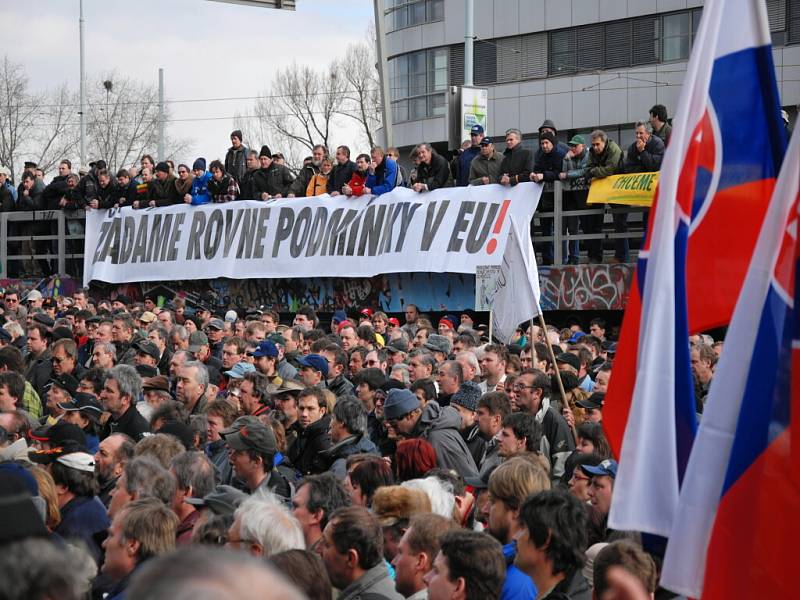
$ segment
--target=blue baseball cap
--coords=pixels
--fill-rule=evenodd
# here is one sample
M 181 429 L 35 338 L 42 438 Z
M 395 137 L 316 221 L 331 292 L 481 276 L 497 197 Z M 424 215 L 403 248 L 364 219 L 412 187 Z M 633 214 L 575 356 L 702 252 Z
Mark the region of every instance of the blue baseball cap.
M 617 473 L 618 463 L 613 459 L 605 459 L 598 466 L 581 465 L 581 468 L 585 474 L 591 477 L 594 476 L 608 476 L 615 478 Z
M 327 359 L 321 355 L 315 354 L 310 354 L 298 359 L 297 363 L 303 367 L 311 368 L 322 373 L 323 377 L 327 378 L 329 366 Z
M 257 348 L 252 354 L 255 358 L 264 357 L 278 357 L 279 353 L 276 344 L 271 340 L 267 339 L 260 342 Z
M 581 331 L 577 331 L 569 338 L 568 343 L 575 343 L 587 335 L 585 332 Z
M 237 363 L 229 370 L 224 373 L 227 377 L 234 379 L 242 379 L 245 374 L 256 371 L 254 364 L 243 361 Z
M 471 135 L 482 134 L 484 133 L 484 129 L 482 125 L 476 124 L 471 127 L 470 133 Z
M 414 393 L 407 389 L 391 389 L 387 392 L 387 396 L 384 405 L 384 416 L 387 421 L 399 419 L 403 417 L 420 406 L 420 402 L 418 398 Z

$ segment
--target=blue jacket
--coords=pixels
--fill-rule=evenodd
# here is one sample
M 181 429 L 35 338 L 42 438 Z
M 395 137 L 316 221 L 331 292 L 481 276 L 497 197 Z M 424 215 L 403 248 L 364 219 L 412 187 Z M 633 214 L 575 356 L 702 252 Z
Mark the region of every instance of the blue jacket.
M 370 188 L 372 194 L 377 196 L 392 191 L 396 185 L 397 177 L 397 167 L 396 162 L 384 155 L 382 162 L 375 170 L 374 174 L 368 175 L 365 183 L 366 187 Z
M 516 545 L 516 540 L 503 546 L 503 551 L 507 566 L 506 577 L 502 587 L 500 600 L 534 600 L 537 596 L 537 590 L 531 578 L 522 571 L 513 563 L 517 552 Z
M 192 197 L 191 205 L 201 205 L 213 202 L 208 188 L 208 184 L 212 177 L 212 175 L 208 170 L 199 177 L 194 177 L 190 193 Z
M 456 185 L 463 187 L 469 185 L 469 174 L 472 160 L 480 154 L 480 146 L 472 146 L 462 152 L 457 158 L 458 170 L 456 182 Z
M 71 499 L 61 510 L 62 520 L 54 531 L 67 540 L 77 538 L 84 542 L 94 559 L 98 560 L 101 555 L 101 549 L 94 537 L 95 534 L 106 530 L 110 524 L 107 514 L 106 508 L 97 497 L 90 497 L 81 496 Z

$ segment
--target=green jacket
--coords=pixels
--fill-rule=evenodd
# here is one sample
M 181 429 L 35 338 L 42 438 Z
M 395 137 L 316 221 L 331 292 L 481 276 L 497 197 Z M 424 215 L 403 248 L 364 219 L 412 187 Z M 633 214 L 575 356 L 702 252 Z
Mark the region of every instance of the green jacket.
M 488 159 L 479 153 L 470 163 L 469 182 L 470 185 L 483 185 L 481 178 L 485 176 L 488 177 L 490 183 L 495 183 L 500 179 L 503 155 L 495 151 Z
M 598 155 L 592 149 L 589 153 L 590 155 L 586 172 L 589 177 L 593 179 L 598 179 L 607 177 L 618 173 L 622 171 L 623 153 L 619 146 L 613 140 L 608 140 L 604 151 Z

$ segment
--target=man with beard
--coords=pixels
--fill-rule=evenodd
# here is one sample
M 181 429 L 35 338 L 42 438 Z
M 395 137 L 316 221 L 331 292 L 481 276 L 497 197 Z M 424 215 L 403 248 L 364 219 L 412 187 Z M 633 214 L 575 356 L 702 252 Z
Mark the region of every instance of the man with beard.
M 96 474 L 98 479 L 99 487 L 98 497 L 107 508 L 111 499 L 111 492 L 115 487 L 118 479 L 122 473 L 126 462 L 132 458 L 135 446 L 130 437 L 122 433 L 114 433 L 103 440 L 94 456 Z
M 309 183 L 314 175 L 318 173 L 321 166 L 322 160 L 328 156 L 328 152 L 324 145 L 315 145 L 312 151 L 312 159 L 310 163 L 303 166 L 298 175 L 290 187 L 288 197 L 304 197 Z

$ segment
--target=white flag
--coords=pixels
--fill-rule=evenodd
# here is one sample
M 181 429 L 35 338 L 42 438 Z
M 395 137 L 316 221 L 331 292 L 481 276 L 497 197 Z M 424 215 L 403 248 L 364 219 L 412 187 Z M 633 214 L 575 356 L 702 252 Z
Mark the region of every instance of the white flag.
M 528 236 L 521 236 L 517 221 L 512 217 L 508 240 L 495 290 L 491 296 L 493 336 L 504 343 L 509 343 L 518 326 L 538 315 L 540 311 L 540 292 L 536 259 Z

